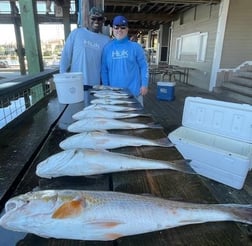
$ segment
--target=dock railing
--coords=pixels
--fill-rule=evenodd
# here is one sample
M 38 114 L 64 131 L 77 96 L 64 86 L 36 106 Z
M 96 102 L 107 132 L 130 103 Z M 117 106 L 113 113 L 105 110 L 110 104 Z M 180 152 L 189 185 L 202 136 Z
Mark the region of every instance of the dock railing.
M 55 91 L 53 79 L 53 74 L 58 73 L 58 69 L 49 69 L 34 75 L 21 76 L 14 79 L 13 78 L 4 82 L 0 84 L 0 130 L 9 123 L 20 116 L 25 112 L 31 108 L 44 98 Z

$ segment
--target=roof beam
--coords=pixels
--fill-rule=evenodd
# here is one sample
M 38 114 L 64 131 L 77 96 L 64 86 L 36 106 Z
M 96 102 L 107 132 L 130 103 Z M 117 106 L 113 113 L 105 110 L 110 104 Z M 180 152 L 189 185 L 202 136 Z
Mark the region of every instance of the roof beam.
M 128 13 L 124 16 L 130 21 L 144 21 L 146 20 L 151 21 L 155 21 L 168 22 L 172 20 L 173 17 L 174 19 L 174 15 L 170 15 L 157 13 L 158 14 L 144 13 Z M 110 20 L 112 20 L 116 15 L 120 15 L 122 13 L 105 13 L 105 17 Z
M 120 0 L 122 1 L 114 0 L 104 0 L 105 6 L 111 5 L 118 6 L 133 6 L 133 5 L 137 6 L 140 4 L 146 4 L 150 3 L 154 4 L 156 3 L 173 4 L 217 4 L 221 2 L 221 0 L 161 0 L 163 1 L 157 0 L 147 0 L 143 1 L 127 0 Z

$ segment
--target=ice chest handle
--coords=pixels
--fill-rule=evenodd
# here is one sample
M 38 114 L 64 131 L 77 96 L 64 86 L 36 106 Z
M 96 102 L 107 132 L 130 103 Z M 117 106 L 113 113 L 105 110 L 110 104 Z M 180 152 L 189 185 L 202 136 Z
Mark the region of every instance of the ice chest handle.
M 74 73 L 69 73 L 55 74 L 53 75 L 57 93 L 59 103 L 66 104 L 70 104 L 77 103 L 83 101 L 84 101 L 83 78 L 83 77 L 82 73 L 78 72 Z
M 161 100 L 165 100 L 170 101 L 174 100 L 175 96 L 175 87 L 176 83 L 174 82 L 157 82 L 157 98 Z

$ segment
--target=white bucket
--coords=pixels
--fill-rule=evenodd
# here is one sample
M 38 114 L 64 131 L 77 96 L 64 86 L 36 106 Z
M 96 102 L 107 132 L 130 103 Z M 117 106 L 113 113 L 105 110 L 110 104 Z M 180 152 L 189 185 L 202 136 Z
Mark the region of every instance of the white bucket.
M 83 77 L 83 76 L 81 72 L 74 72 L 72 73 L 53 74 L 56 87 L 57 94 L 59 102 L 63 104 L 70 104 L 79 102 L 84 101 Z

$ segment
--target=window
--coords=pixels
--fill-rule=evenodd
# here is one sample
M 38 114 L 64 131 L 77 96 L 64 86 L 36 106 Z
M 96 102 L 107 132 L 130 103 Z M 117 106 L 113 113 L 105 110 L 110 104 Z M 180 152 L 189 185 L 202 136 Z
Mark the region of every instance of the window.
M 200 62 L 206 61 L 205 60 L 207 44 L 207 39 L 208 35 L 207 33 L 203 33 L 197 32 L 198 33 L 193 33 L 185 35 L 183 35 L 176 39 L 176 45 L 175 58 L 179 60 L 186 60 L 186 58 L 188 58 L 193 61 Z

